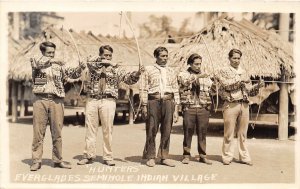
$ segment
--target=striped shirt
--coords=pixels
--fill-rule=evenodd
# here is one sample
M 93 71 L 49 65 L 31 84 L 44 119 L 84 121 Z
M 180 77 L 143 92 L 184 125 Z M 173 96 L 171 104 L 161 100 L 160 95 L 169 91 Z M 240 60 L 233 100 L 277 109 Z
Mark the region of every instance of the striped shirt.
M 140 88 L 140 95 L 142 102 L 143 105 L 146 105 L 148 101 L 148 94 L 160 94 L 161 96 L 165 94 L 166 93 L 172 93 L 174 96 L 175 103 L 178 104 L 180 103 L 179 94 L 179 87 L 177 81 L 177 76 L 175 71 L 171 68 L 166 66 L 167 67 L 162 67 L 158 65 L 155 62 L 155 65 L 145 67 L 145 71 L 142 78 L 142 88 Z

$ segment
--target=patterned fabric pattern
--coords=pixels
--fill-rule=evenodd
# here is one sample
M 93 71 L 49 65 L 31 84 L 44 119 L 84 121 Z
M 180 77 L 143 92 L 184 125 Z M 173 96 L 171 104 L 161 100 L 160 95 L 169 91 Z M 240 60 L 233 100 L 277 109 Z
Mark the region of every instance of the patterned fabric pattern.
M 205 78 L 198 78 L 197 80 L 197 75 L 190 70 L 192 69 L 189 69 L 185 71 L 180 73 L 178 77 L 178 81 L 180 85 L 180 99 L 182 104 L 185 105 L 202 105 L 211 104 L 211 100 L 210 95 L 211 87 L 213 83 L 211 79 L 209 77 Z
M 241 68 L 236 69 L 230 66 L 227 67 L 219 71 L 217 75 L 217 80 L 220 86 L 219 90 L 219 94 L 223 100 L 226 100 L 230 102 L 243 99 L 248 101 L 248 96 L 254 96 L 258 94 L 259 89 L 257 85 L 252 85 L 250 80 L 250 76 L 246 73 L 246 71 Z
M 160 69 L 156 62 L 154 66 L 149 66 L 145 67 L 145 71 L 142 78 L 143 80 L 143 85 L 141 89 L 140 90 L 140 95 L 142 102 L 143 105 L 146 105 L 148 101 L 148 94 L 161 94 L 160 84 L 161 82 L 161 67 Z M 177 80 L 177 76 L 175 72 L 172 68 L 168 67 L 165 67 L 166 71 L 166 82 L 165 84 L 164 93 L 173 93 L 174 95 L 175 103 L 178 104 L 180 103 L 179 94 L 179 88 Z
M 83 92 L 87 94 L 88 95 L 101 95 L 103 94 L 108 95 L 112 95 L 116 100 L 118 97 L 118 91 L 119 85 L 122 81 L 123 82 L 129 85 L 135 84 L 139 79 L 139 75 L 138 77 L 136 71 L 129 73 L 125 73 L 127 72 L 123 69 L 117 66 L 109 65 L 105 65 L 101 64 L 96 60 L 93 62 L 88 62 L 87 64 L 87 68 L 84 74 L 83 75 L 84 85 Z M 105 79 L 105 87 L 101 86 L 104 84 L 100 81 L 104 79 Z
M 72 68 L 67 68 L 62 61 L 52 58 L 45 57 L 43 56 L 38 61 L 34 60 L 36 64 L 32 68 L 33 89 L 33 93 L 36 94 L 53 94 L 59 97 L 65 97 L 64 87 L 63 84 L 67 76 L 68 77 L 74 79 L 79 78 L 81 74 L 81 69 L 80 67 Z

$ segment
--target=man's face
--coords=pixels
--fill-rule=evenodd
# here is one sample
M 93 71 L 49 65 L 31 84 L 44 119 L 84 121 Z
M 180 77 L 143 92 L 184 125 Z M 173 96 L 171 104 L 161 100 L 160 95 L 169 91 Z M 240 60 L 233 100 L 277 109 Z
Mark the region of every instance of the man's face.
M 164 51 L 161 51 L 157 57 L 155 58 L 157 59 L 156 62 L 158 65 L 166 65 L 168 58 L 168 52 Z
M 46 47 L 44 52 L 42 52 L 43 56 L 50 57 L 50 58 L 54 58 L 55 53 L 55 49 L 52 47 Z
M 198 58 L 197 58 L 193 60 L 195 61 L 191 64 L 191 68 L 195 71 L 199 72 L 201 68 L 202 59 Z
M 230 65 L 235 68 L 238 68 L 240 64 L 240 60 L 241 58 L 240 54 L 236 53 L 234 53 L 232 57 L 229 58 L 230 62 Z
M 100 55 L 101 59 L 110 60 L 112 60 L 112 52 L 108 50 L 104 49 L 104 52 L 101 54 Z

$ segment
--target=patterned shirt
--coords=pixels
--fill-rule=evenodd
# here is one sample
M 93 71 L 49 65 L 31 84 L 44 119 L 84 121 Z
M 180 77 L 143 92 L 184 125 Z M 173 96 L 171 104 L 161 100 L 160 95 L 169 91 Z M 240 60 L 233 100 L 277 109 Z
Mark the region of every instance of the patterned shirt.
M 162 67 L 158 65 L 155 62 L 155 65 L 145 67 L 145 71 L 143 75 L 142 86 L 140 90 L 140 95 L 142 102 L 143 105 L 146 105 L 148 101 L 148 94 L 158 94 L 163 95 L 166 93 L 171 93 L 174 95 L 175 103 L 178 104 L 180 103 L 179 94 L 179 87 L 177 81 L 177 77 L 175 72 L 173 68 L 167 67 Z
M 213 83 L 210 77 L 202 78 L 197 78 L 197 73 L 195 72 L 189 67 L 186 71 L 180 72 L 178 76 L 178 81 L 180 85 L 180 96 L 181 104 L 184 105 L 207 105 L 211 104 L 210 91 Z
M 237 69 L 233 68 L 232 66 L 228 66 L 221 70 L 219 70 L 217 76 L 217 80 L 220 86 L 219 90 L 219 94 L 223 100 L 225 100 L 231 102 L 244 99 L 244 100 L 248 100 L 248 96 L 253 96 L 257 95 L 259 90 L 258 85 L 252 85 L 250 80 L 250 76 L 240 67 Z
M 117 66 L 114 66 L 110 64 L 101 64 L 100 62 L 100 58 L 98 58 L 93 61 L 87 63 L 87 69 L 86 69 L 84 74 L 83 75 L 84 85 L 83 92 L 87 94 L 88 95 L 110 95 L 117 100 L 118 96 L 118 91 L 119 85 L 122 81 L 123 82 L 129 85 L 135 84 L 139 79 L 139 75 L 138 77 L 136 71 L 129 73 L 128 73 L 123 69 Z
M 59 97 L 64 98 L 65 96 L 64 88 L 63 84 L 67 76 L 68 78 L 74 79 L 79 78 L 81 73 L 81 69 L 80 67 L 72 68 L 67 68 L 62 61 L 56 59 L 43 56 L 41 58 L 37 60 L 32 60 L 36 63 L 35 64 L 32 68 L 33 89 L 33 93 L 36 94 L 53 94 Z

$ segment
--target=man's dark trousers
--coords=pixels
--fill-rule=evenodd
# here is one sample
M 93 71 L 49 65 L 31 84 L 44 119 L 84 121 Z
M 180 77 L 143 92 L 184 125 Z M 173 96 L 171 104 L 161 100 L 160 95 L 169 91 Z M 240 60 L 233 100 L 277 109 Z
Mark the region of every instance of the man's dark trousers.
M 190 153 L 192 138 L 194 133 L 195 127 L 196 129 L 196 133 L 198 137 L 197 146 L 200 157 L 205 158 L 206 156 L 206 137 L 209 121 L 210 109 L 209 111 L 210 105 L 209 107 L 203 108 L 188 108 L 184 111 L 183 118 L 183 128 L 184 132 L 183 149 L 183 155 L 186 157 L 190 157 Z
M 173 121 L 173 115 L 175 108 L 175 104 L 173 99 L 166 100 L 158 99 L 156 100 L 148 100 L 147 111 L 148 113 L 146 123 L 146 143 L 144 148 L 143 157 L 145 159 L 155 159 L 156 155 L 156 148 L 155 139 L 160 125 L 161 138 L 158 153 L 158 158 L 164 159 L 168 158 L 169 151 L 170 137 Z

